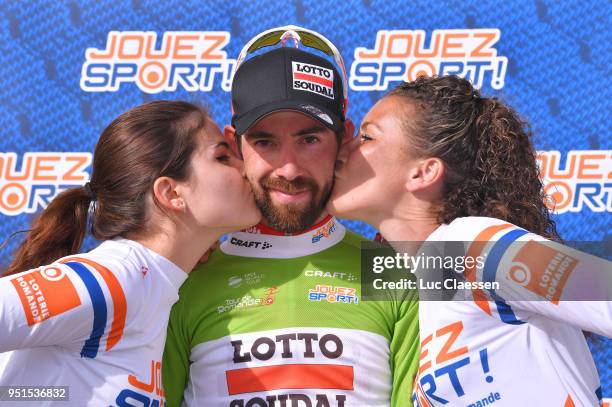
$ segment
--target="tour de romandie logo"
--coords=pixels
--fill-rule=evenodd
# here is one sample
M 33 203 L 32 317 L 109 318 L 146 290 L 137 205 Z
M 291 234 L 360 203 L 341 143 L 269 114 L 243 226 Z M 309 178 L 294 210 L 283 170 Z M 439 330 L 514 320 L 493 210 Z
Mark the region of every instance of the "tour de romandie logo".
M 247 294 L 241 297 L 236 298 L 226 299 L 225 302 L 217 306 L 217 311 L 219 314 L 231 311 L 237 309 L 243 309 L 264 306 L 273 305 L 275 301 L 275 297 L 279 292 L 279 288 L 275 286 L 264 289 L 264 295 L 260 297 L 255 297 L 250 294 Z

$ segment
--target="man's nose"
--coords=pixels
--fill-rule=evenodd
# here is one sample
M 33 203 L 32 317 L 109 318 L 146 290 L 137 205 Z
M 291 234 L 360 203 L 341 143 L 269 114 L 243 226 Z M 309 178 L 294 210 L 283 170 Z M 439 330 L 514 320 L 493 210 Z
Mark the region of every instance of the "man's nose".
M 300 176 L 304 174 L 300 164 L 299 158 L 294 149 L 293 146 L 283 146 L 280 153 L 279 158 L 278 165 L 274 172 L 278 176 L 283 178 L 289 181 L 291 181 Z

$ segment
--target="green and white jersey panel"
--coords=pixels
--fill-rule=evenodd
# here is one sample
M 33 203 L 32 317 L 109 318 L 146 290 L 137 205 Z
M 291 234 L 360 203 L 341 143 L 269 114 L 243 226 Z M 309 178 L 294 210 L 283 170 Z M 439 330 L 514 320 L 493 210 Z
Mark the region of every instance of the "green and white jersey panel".
M 388 301 L 361 301 L 360 274 L 360 245 L 362 238 L 348 231 L 332 217 L 314 229 L 297 236 L 284 236 L 257 228 L 231 235 L 205 265 L 191 274 L 181 289 L 179 302 L 172 312 L 164 361 L 164 382 L 168 405 L 209 406 L 366 406 L 411 405 L 410 394 L 418 362 L 418 306 L 416 293 L 404 293 L 402 298 L 389 297 Z

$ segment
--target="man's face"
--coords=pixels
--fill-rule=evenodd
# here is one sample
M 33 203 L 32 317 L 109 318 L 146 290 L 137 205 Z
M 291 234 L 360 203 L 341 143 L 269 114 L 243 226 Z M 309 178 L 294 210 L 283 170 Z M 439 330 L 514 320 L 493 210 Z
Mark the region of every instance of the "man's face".
M 338 146 L 334 132 L 308 116 L 294 111 L 279 111 L 265 117 L 249 129 L 242 137 L 241 148 L 245 166 L 245 172 L 254 192 L 256 202 L 269 226 L 286 233 L 296 233 L 307 229 L 323 217 L 323 210 L 333 185 L 333 175 Z

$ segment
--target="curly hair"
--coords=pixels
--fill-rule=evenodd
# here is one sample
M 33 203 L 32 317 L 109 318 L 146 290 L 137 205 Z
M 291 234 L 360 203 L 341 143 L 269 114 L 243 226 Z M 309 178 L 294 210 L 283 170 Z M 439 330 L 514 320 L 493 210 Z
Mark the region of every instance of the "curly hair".
M 409 134 L 417 155 L 423 157 L 439 157 L 445 164 L 446 168 L 442 201 L 433 207 L 440 223 L 449 223 L 456 218 L 468 216 L 487 216 L 501 219 L 553 240 L 560 240 L 555 224 L 546 205 L 546 199 L 536 160 L 536 154 L 531 140 L 532 134 L 529 125 L 520 118 L 516 111 L 496 98 L 483 98 L 468 80 L 453 76 L 437 77 L 420 77 L 414 81 L 403 83 L 390 91 L 385 97 L 395 96 L 407 99 L 417 110 L 418 118 L 411 124 L 404 120 L 403 126 L 405 133 Z

